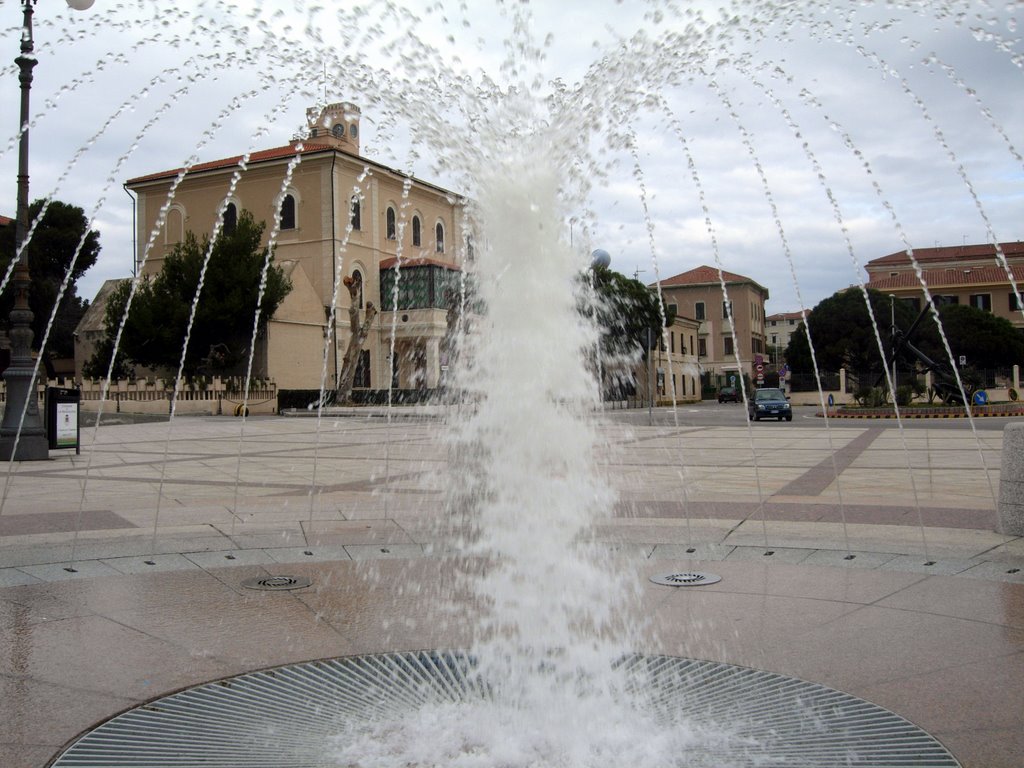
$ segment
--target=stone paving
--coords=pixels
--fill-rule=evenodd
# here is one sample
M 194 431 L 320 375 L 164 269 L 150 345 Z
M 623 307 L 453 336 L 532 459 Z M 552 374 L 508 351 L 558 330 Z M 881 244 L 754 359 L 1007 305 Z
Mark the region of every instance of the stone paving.
M 51 461 L 3 466 L 0 530 L 0 764 L 6 768 L 40 768 L 82 730 L 124 709 L 176 689 L 257 668 L 335 655 L 467 645 L 473 622 L 439 621 L 454 600 L 472 615 L 472 600 L 453 596 L 448 571 L 461 526 L 444 509 L 448 456 L 436 418 L 329 416 L 323 418 L 203 417 L 83 430 L 83 452 L 53 451 Z M 620 498 L 613 512 L 586 535 L 608 549 L 608 562 L 644 582 L 635 611 L 654 623 L 649 650 L 741 664 L 821 682 L 890 708 L 941 739 L 965 766 L 1024 766 L 1024 540 L 994 532 L 1002 436 L 997 430 L 972 434 L 962 423 L 935 430 L 902 430 L 883 422 L 848 422 L 838 428 L 625 426 L 610 413 L 599 430 L 604 442 L 595 459 Z M 721 583 L 691 590 L 649 586 L 647 575 L 708 568 L 723 576 Z M 308 575 L 314 587 L 285 594 L 254 593 L 239 586 L 250 575 Z

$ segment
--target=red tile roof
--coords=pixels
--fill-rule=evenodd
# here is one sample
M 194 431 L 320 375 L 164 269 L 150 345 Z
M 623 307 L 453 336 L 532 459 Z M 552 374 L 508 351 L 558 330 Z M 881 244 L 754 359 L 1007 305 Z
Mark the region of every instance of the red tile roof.
M 7 226 L 15 223 L 15 219 L 6 216 L 0 215 L 0 226 Z
M 298 148 L 299 142 L 294 141 L 287 145 L 250 153 L 248 164 L 280 159 L 293 156 L 299 152 Z M 237 165 L 244 155 L 237 155 L 231 157 L 193 165 L 188 169 L 190 173 L 229 168 Z M 182 168 L 172 169 L 134 178 L 127 181 L 128 185 L 167 178 L 174 178 L 181 172 Z M 340 152 L 345 151 L 331 145 L 306 141 L 302 143 L 301 155 L 334 149 Z
M 690 286 L 694 285 L 719 284 L 720 280 L 718 268 L 704 265 L 662 280 L 660 285 L 664 288 L 679 286 Z M 727 283 L 748 283 L 762 289 L 767 293 L 767 289 L 765 289 L 749 277 L 722 270 L 721 275 Z M 649 287 L 655 288 L 658 283 L 652 283 Z
M 992 265 L 964 268 L 926 269 L 922 271 L 925 284 L 932 290 L 939 288 L 972 285 L 996 285 L 1001 284 L 1010 285 L 1006 271 L 1001 267 Z M 890 289 L 907 288 L 921 288 L 921 283 L 914 271 L 902 271 L 894 276 L 875 276 L 868 282 L 867 287 L 882 291 Z M 1011 264 L 1010 269 L 1019 288 L 1024 282 L 1024 264 Z
M 993 244 L 973 244 L 971 245 L 923 248 L 913 250 L 915 260 L 921 264 L 930 264 L 966 260 L 990 260 L 994 262 L 997 256 Z M 902 250 L 867 262 L 866 267 L 870 273 L 873 267 L 878 268 L 886 266 L 909 265 L 910 260 L 905 250 Z M 1024 258 L 1024 242 L 1012 242 L 1000 243 L 1000 249 L 1007 258 Z
M 803 320 L 803 314 L 799 311 L 794 312 L 786 312 L 769 315 L 764 319 L 767 321 L 777 321 L 781 320 L 798 319 Z

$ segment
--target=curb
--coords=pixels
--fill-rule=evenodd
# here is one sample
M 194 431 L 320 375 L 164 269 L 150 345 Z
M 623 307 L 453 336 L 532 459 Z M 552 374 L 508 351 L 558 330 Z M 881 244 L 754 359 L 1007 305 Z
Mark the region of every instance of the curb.
M 937 419 L 966 418 L 967 416 L 963 409 L 949 409 L 941 411 L 933 411 L 922 413 L 912 411 L 900 413 L 900 419 Z M 896 413 L 886 410 L 868 411 L 853 413 L 848 413 L 838 410 L 829 414 L 829 418 L 850 419 L 896 419 Z M 972 409 L 970 416 L 975 417 L 1017 417 L 1024 416 L 1024 408 L 1019 407 L 1014 409 L 1000 410 L 983 410 Z M 816 417 L 824 417 L 823 412 L 817 411 Z

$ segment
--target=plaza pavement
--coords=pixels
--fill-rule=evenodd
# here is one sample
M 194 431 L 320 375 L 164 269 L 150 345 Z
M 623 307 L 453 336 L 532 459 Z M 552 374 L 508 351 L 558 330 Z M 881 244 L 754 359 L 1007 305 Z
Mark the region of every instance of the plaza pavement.
M 0 466 L 0 767 L 41 768 L 82 731 L 125 709 L 181 688 L 263 667 L 353 653 L 467 646 L 473 622 L 447 620 L 452 602 L 470 617 L 478 608 L 451 588 L 451 559 L 459 555 L 460 522 L 444 509 L 448 455 L 440 422 L 433 417 L 337 415 L 322 417 L 198 417 L 84 430 L 82 454 L 55 450 L 50 461 Z M 646 650 L 756 667 L 832 686 L 898 712 L 941 740 L 965 766 L 1020 768 L 1024 756 L 1024 540 L 995 533 L 1002 434 L 952 422 L 943 429 L 901 430 L 889 422 L 865 422 L 825 428 L 624 426 L 614 413 L 604 417 L 596 462 L 620 499 L 612 514 L 585 535 L 606 549 L 609 566 L 634 576 L 641 588 L 633 610 L 653 625 Z M 718 584 L 689 588 L 655 587 L 649 575 L 708 570 L 724 577 Z M 312 587 L 275 594 L 245 589 L 243 579 L 273 575 L 306 576 Z

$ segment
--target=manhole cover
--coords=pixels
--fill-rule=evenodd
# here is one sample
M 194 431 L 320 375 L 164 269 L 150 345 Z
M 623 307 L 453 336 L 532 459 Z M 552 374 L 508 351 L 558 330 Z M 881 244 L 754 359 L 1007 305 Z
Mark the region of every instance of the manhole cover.
M 304 577 L 286 576 L 270 576 L 266 577 L 258 577 L 245 580 L 241 583 L 243 587 L 249 589 L 271 591 L 281 591 L 297 589 L 308 587 L 311 585 L 310 579 Z
M 252 673 L 187 689 L 122 713 L 86 733 L 54 761 L 54 768 L 113 766 L 121 768 L 254 768 L 305 768 L 338 764 L 327 751 L 342 732 L 364 734 L 371 744 L 375 734 L 405 729 L 420 708 L 455 709 L 451 716 L 459 718 L 461 709 L 484 706 L 493 701 L 491 685 L 481 680 L 472 657 L 454 652 L 410 652 L 313 661 Z M 616 666 L 644 709 L 644 718 L 669 734 L 674 728 L 720 732 L 728 736 L 695 743 L 682 754 L 666 755 L 665 766 L 769 766 L 958 768 L 959 764 L 934 738 L 904 719 L 869 702 L 817 684 L 754 669 L 675 657 L 630 655 Z M 358 765 L 371 768 L 378 764 L 369 758 Z M 473 758 L 486 765 L 484 754 Z
M 670 586 L 698 586 L 712 584 L 721 581 L 721 577 L 715 574 L 696 572 L 681 572 L 651 576 L 650 581 L 656 584 Z

